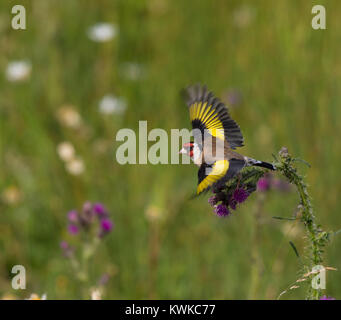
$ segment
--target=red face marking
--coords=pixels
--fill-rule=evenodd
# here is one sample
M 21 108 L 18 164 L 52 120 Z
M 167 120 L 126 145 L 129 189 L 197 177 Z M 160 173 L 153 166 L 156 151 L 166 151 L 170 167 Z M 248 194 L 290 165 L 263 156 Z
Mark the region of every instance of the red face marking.
M 188 142 L 190 143 L 185 143 L 183 146 L 184 149 L 186 149 L 187 154 L 192 158 L 194 154 L 193 150 L 194 146 L 194 143 L 192 142 Z

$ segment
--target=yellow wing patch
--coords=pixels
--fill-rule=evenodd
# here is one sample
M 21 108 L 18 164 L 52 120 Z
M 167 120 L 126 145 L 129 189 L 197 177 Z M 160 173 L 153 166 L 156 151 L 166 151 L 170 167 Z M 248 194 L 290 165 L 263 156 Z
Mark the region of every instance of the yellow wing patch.
M 216 113 L 214 108 L 210 105 L 208 106 L 207 102 L 196 102 L 191 105 L 189 109 L 190 115 L 190 121 L 198 120 L 202 123 L 211 135 L 221 140 L 225 140 L 224 129 L 223 124 Z
M 208 132 L 213 136 L 224 141 L 225 140 L 224 131 L 223 129 L 217 129 L 213 128 L 215 129 L 208 129 Z
M 199 194 L 218 181 L 225 176 L 229 168 L 229 161 L 227 160 L 217 160 L 214 164 L 210 173 L 198 184 L 197 189 L 197 195 Z

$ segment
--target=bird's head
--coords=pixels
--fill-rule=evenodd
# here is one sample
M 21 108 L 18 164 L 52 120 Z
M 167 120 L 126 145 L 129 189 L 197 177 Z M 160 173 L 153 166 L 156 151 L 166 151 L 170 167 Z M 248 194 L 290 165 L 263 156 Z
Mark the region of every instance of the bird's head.
M 192 158 L 193 156 L 194 143 L 192 142 L 188 142 L 190 143 L 185 143 L 179 153 L 181 154 L 185 154 Z
M 198 145 L 194 142 L 187 142 L 189 143 L 185 143 L 179 153 L 181 154 L 185 154 L 188 156 L 192 159 L 196 158 L 201 155 L 201 151 Z

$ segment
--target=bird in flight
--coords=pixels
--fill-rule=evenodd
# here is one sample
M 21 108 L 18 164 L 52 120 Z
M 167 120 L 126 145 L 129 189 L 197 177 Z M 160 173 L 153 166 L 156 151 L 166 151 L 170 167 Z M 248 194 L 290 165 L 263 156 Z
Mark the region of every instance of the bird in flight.
M 244 140 L 239 126 L 230 116 L 227 108 L 213 93 L 208 91 L 206 86 L 196 85 L 186 88 L 186 102 L 189 110 L 192 127 L 193 142 L 185 143 L 179 153 L 188 155 L 197 166 L 199 166 L 198 177 L 197 195 L 210 189 L 217 190 L 223 187 L 227 181 L 231 179 L 243 168 L 249 166 L 257 166 L 266 168 L 272 170 L 276 170 L 272 164 L 254 159 L 240 154 L 234 151 L 238 147 L 244 146 Z

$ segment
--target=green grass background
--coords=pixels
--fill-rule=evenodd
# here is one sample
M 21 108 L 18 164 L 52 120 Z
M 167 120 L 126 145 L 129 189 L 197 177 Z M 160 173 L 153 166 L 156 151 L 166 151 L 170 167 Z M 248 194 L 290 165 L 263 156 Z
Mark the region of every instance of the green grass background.
M 194 200 L 188 200 L 195 189 L 197 170 L 193 165 L 118 165 L 115 156 L 117 131 L 123 127 L 137 129 L 139 120 L 148 120 L 148 129 L 157 128 L 169 129 L 189 127 L 188 111 L 178 92 L 184 87 L 195 82 L 205 83 L 221 98 L 229 88 L 237 88 L 243 95 L 243 103 L 230 111 L 241 127 L 247 144 L 240 152 L 267 161 L 284 145 L 294 155 L 311 163 L 311 170 L 297 164 L 307 176 L 318 222 L 327 230 L 338 230 L 341 226 L 340 122 L 341 30 L 340 25 L 341 3 L 337 1 L 240 1 L 126 0 L 118 1 L 44 0 L 20 1 L 27 9 L 27 31 L 17 31 L 10 28 L 12 0 L 0 2 L 0 156 L 0 193 L 10 186 L 18 188 L 22 197 L 13 205 L 0 201 L 0 294 L 24 298 L 34 292 L 58 299 L 82 298 L 78 282 L 60 251 L 59 242 L 64 239 L 73 241 L 66 231 L 66 213 L 72 208 L 80 208 L 86 200 L 103 202 L 109 209 L 116 228 L 104 241 L 91 265 L 93 284 L 104 271 L 112 274 L 103 297 L 113 299 L 169 298 L 240 299 L 274 299 L 299 277 L 300 264 L 288 242 L 293 241 L 302 255 L 306 245 L 303 229 L 288 222 L 274 220 L 271 216 L 291 216 L 298 202 L 297 193 L 267 193 L 261 215 L 254 214 L 260 196 L 255 194 L 229 219 L 220 219 L 213 214 L 205 196 Z M 55 149 L 61 141 L 71 141 L 86 164 L 85 173 L 77 177 L 69 175 Z M 11 83 L 6 80 L 5 71 L 8 61 L 26 59 L 32 62 L 32 77 L 24 83 Z M 96 43 L 89 40 L 86 33 L 87 28 L 100 21 L 115 23 L 119 28 L 118 35 L 109 43 Z M 98 101 L 107 93 L 125 97 L 129 107 L 124 115 L 104 115 L 98 112 Z M 56 111 L 64 104 L 73 104 L 83 119 L 83 129 L 75 130 L 61 126 L 56 117 Z M 25 265 L 27 274 L 27 290 L 16 291 L 11 288 L 11 267 L 16 264 Z M 327 30 L 313 30 L 311 24 L 313 4 L 324 4 L 327 12 Z M 125 62 L 134 62 L 143 65 L 146 75 L 137 81 L 128 80 L 120 71 Z M 326 265 L 340 269 L 340 237 L 336 237 L 326 251 Z M 328 273 L 326 294 L 339 298 L 341 294 L 341 275 L 338 271 Z M 253 14 L 248 24 L 243 27 L 237 25 L 234 18 L 238 11 L 251 10 Z M 162 217 L 158 223 L 147 221 L 146 210 L 151 206 L 157 207 Z M 284 295 L 283 299 L 304 298 L 305 289 L 300 288 Z M 98 151 L 98 143 L 106 145 L 105 151 Z

